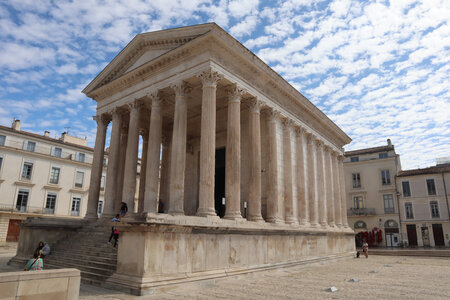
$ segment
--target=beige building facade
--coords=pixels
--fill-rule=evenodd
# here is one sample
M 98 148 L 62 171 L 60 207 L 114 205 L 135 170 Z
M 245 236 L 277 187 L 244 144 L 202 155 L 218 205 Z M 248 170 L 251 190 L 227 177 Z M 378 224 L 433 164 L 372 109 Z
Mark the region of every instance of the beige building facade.
M 157 285 L 244 272 L 308 260 L 314 257 L 327 258 L 350 255 L 354 248 L 353 231 L 347 225 L 342 146 L 352 140 L 309 101 L 252 53 L 215 24 L 204 24 L 137 35 L 119 54 L 82 92 L 97 102 L 97 131 L 86 217 L 95 221 L 100 189 L 100 182 L 107 127 L 111 126 L 109 158 L 106 178 L 104 216 L 111 216 L 124 200 L 131 211 L 119 226 L 121 232 L 116 273 L 108 280 L 112 283 L 140 294 Z M 143 149 L 139 188 L 135 176 L 140 145 Z M 133 197 L 138 188 L 140 196 L 136 208 Z
M 41 135 L 21 130 L 19 120 L 14 120 L 11 127 L 0 126 L 0 241 L 14 241 L 18 239 L 19 231 L 18 225 L 28 217 L 47 217 L 58 216 L 70 218 L 82 218 L 86 212 L 93 151 L 87 144 L 86 140 L 71 136 L 65 133 L 58 139 L 49 137 L 49 131 Z M 106 168 L 101 167 L 101 191 L 96 212 L 101 213 L 103 203 L 104 183 Z
M 450 233 L 449 199 L 450 175 L 450 163 L 446 162 L 432 167 L 402 171 L 398 174 L 397 181 L 399 195 L 400 213 L 403 236 L 404 243 L 410 246 L 429 247 L 450 247 L 449 237 Z
M 395 247 L 400 245 L 401 241 L 401 233 L 398 201 L 396 187 L 396 176 L 401 169 L 400 158 L 395 151 L 394 146 L 389 139 L 386 146 L 375 147 L 345 152 L 344 167 L 346 199 L 348 209 L 347 212 L 349 226 L 355 230 L 355 233 L 364 232 L 369 232 L 381 230 L 382 241 L 374 243 L 379 246 Z

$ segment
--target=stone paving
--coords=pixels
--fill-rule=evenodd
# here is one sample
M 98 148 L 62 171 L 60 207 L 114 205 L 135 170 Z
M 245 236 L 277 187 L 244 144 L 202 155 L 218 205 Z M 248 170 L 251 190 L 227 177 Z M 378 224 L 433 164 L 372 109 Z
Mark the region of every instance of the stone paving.
M 81 285 L 80 299 L 92 300 L 103 299 L 237 299 L 384 299 L 447 299 L 450 294 L 450 259 L 442 258 L 434 258 L 387 256 L 370 256 L 369 259 L 362 258 L 275 270 L 207 281 L 179 286 L 172 286 L 156 289 L 152 295 L 139 297 L 88 285 Z M 11 271 L 10 267 L 6 265 L 7 260 L 14 255 L 13 246 L 6 250 L 0 244 L 0 272 Z M 337 288 L 336 292 L 326 291 L 333 286 Z M 357 279 L 355 283 L 352 279 Z

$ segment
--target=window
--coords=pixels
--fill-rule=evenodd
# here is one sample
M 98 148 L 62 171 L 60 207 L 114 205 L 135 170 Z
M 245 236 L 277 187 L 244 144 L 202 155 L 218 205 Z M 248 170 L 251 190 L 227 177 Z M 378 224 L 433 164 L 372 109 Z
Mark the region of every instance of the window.
M 52 193 L 50 191 L 47 195 L 46 203 L 44 213 L 49 214 L 54 214 L 55 207 L 56 201 L 57 196 L 56 193 Z
M 391 194 L 385 194 L 384 196 L 383 194 L 384 205 L 384 209 L 385 213 L 394 213 L 394 206 L 393 195 Z
M 30 141 L 26 141 L 24 144 L 24 150 L 31 152 L 35 152 L 36 144 L 35 142 Z
M 361 186 L 360 177 L 360 173 L 354 173 L 353 172 L 352 177 L 353 188 L 360 188 Z
M 398 228 L 398 226 L 397 222 L 396 222 L 393 220 L 389 220 L 385 222 L 385 228 Z
M 3 157 L 0 157 L 0 171 L 2 167 Z
M 434 179 L 427 179 L 426 182 L 427 183 L 428 195 L 436 195 L 436 191 Z
M 80 208 L 81 198 L 79 196 L 75 196 L 72 198 L 71 215 L 74 216 L 79 216 Z
M 76 172 L 75 187 L 81 187 L 79 188 L 83 187 L 84 172 L 78 171 Z
M 386 153 L 379 153 L 379 159 L 387 158 L 388 156 L 388 154 Z
M 54 184 L 58 184 L 59 182 L 60 168 L 56 167 L 52 167 L 50 177 L 50 183 Z
M 85 162 L 85 153 L 77 153 L 77 158 L 76 160 L 80 162 Z
M 358 162 L 359 161 L 359 157 L 351 157 L 350 161 L 351 159 L 351 162 Z
M 430 204 L 431 214 L 432 218 L 438 218 L 440 217 L 439 213 L 438 202 L 436 201 L 431 201 Z
M 105 176 L 102 176 L 101 179 L 100 186 L 100 190 L 103 191 L 104 191 L 105 185 Z
M 411 202 L 407 202 L 406 204 L 405 202 L 405 207 L 406 219 L 412 219 L 414 218 L 413 213 L 412 203 Z
M 353 197 L 354 203 L 354 208 L 357 209 L 362 209 L 363 207 L 363 197 L 361 196 L 355 196 Z
M 402 181 L 402 185 L 403 195 L 405 197 L 410 197 L 411 195 L 410 186 L 409 181 Z
M 26 212 L 29 195 L 29 190 L 23 189 L 19 189 L 16 205 L 16 209 L 21 212 Z
M 2 135 L 0 135 L 0 146 L 4 146 L 5 144 L 6 136 Z
M 60 158 L 62 157 L 62 148 L 56 147 L 54 147 L 52 152 L 52 156 Z
M 354 227 L 355 229 L 359 229 L 366 228 L 366 223 L 364 221 L 360 220 L 360 221 L 355 222 Z
M 103 207 L 103 200 L 99 200 L 98 204 L 98 208 L 97 213 L 99 217 L 102 213 Z
M 27 162 L 25 162 L 23 166 L 22 177 L 22 179 L 29 180 L 31 180 L 32 171 L 33 167 L 33 163 Z
M 106 167 L 107 165 L 107 160 L 106 156 L 103 160 L 103 166 Z
M 390 173 L 389 170 L 383 170 L 381 171 L 382 185 L 390 185 L 391 183 L 390 177 Z

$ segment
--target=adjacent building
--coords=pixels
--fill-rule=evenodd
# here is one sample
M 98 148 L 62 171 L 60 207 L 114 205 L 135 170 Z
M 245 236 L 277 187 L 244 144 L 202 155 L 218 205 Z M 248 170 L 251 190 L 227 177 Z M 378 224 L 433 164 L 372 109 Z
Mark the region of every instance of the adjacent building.
M 52 138 L 47 130 L 41 135 L 21 130 L 20 120 L 14 120 L 11 127 L 0 126 L 0 241 L 12 241 L 17 240 L 19 232 L 18 224 L 28 217 L 35 216 L 64 216 L 70 218 L 79 218 L 85 215 L 90 178 L 93 152 L 93 148 L 88 147 L 86 139 L 77 138 L 64 132 L 60 138 Z M 105 180 L 105 171 L 101 176 L 101 192 L 98 204 L 98 212 L 101 212 L 103 204 L 103 192 Z
M 378 246 L 398 246 L 401 240 L 401 233 L 398 202 L 396 188 L 396 182 L 395 177 L 401 169 L 400 158 L 390 140 L 388 138 L 386 146 L 375 147 L 345 152 L 344 165 L 345 187 L 347 206 L 347 213 L 349 226 L 354 229 L 356 233 L 375 230 L 375 232 L 381 229 L 382 233 L 382 239 Z
M 439 247 L 450 246 L 449 241 L 450 227 L 449 204 L 450 170 L 450 161 L 444 161 L 435 166 L 426 168 L 400 171 L 397 177 L 397 183 L 399 194 L 400 214 L 402 230 L 405 242 L 410 246 Z

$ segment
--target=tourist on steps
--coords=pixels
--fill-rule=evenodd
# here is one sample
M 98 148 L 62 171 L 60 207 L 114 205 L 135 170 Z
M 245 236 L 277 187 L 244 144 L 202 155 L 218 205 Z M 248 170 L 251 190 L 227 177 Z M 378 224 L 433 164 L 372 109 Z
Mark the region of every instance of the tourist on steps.
M 111 244 L 111 240 L 114 236 L 115 225 L 114 227 L 113 225 L 111 228 L 111 234 L 109 238 L 108 244 Z M 120 216 L 118 213 L 116 216 L 112 218 L 111 222 L 120 222 Z
M 364 240 L 362 247 L 363 252 L 366 258 L 368 258 L 368 243 L 365 241 Z
M 38 246 L 35 251 L 38 251 L 40 254 L 40 258 L 44 259 L 45 257 L 46 256 L 50 254 L 50 247 L 47 242 L 40 241 L 38 245 Z
M 39 251 L 35 251 L 33 255 L 33 259 L 28 260 L 28 261 L 25 267 L 24 266 L 24 271 L 28 271 L 43 270 L 43 261 L 41 257 L 40 258 L 40 253 Z
M 124 202 L 121 203 L 120 213 L 120 217 L 124 217 L 126 214 L 128 210 L 127 204 Z

